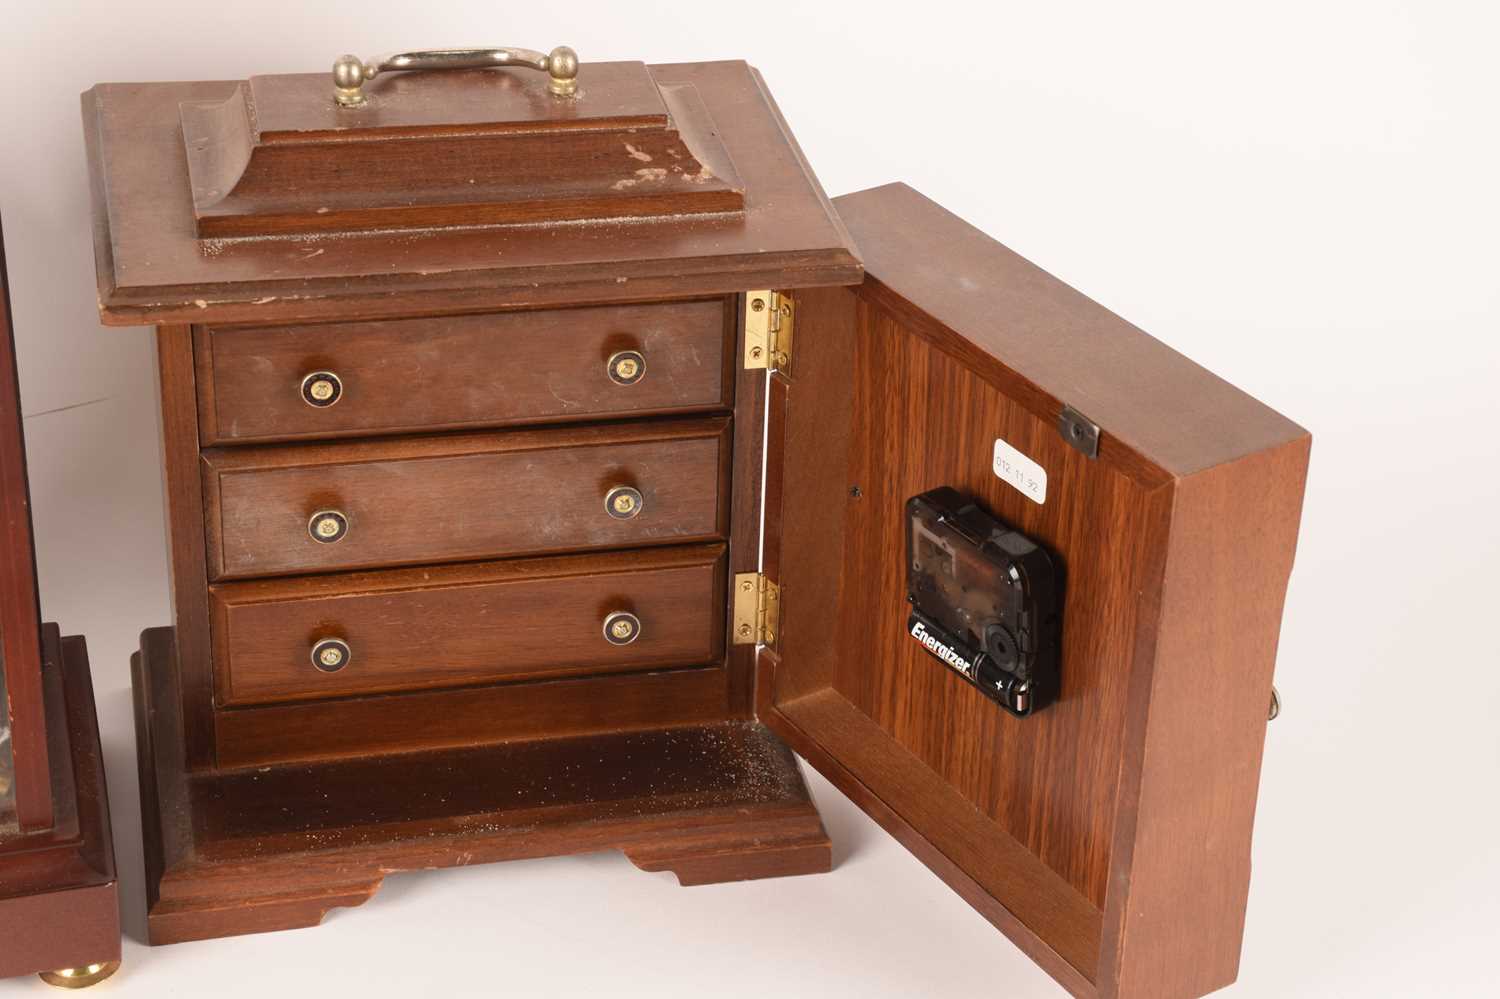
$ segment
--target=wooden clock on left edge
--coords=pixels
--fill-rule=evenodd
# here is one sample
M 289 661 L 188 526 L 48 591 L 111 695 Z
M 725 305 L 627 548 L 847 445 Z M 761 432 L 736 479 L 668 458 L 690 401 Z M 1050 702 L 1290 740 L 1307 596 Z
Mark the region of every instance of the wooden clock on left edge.
M 86 647 L 82 636 L 61 637 L 57 625 L 41 623 L 15 355 L 3 245 L 0 237 L 0 463 L 0 931 L 0 978 L 37 973 L 50 984 L 78 989 L 106 979 L 118 968 L 121 950 L 118 891 L 103 762 Z

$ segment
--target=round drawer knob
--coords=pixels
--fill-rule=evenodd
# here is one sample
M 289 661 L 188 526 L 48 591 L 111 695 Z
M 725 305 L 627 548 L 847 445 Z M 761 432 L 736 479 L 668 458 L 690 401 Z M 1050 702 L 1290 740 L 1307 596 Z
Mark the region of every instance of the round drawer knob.
M 641 630 L 641 623 L 638 617 L 631 613 L 622 611 L 618 611 L 608 615 L 604 621 L 603 630 L 604 638 L 612 644 L 621 646 L 630 644 L 638 638 Z
M 607 365 L 608 376 L 615 383 L 624 386 L 631 385 L 641 380 L 645 373 L 645 359 L 641 352 L 634 350 L 615 352 L 608 360 Z
M 605 507 L 609 515 L 617 519 L 632 519 L 639 514 L 643 506 L 643 497 L 639 490 L 628 486 L 616 486 L 608 491 L 605 498 Z
M 328 371 L 315 371 L 306 375 L 301 382 L 301 396 L 307 404 L 316 408 L 327 408 L 337 403 L 342 395 L 342 383 L 337 375 Z
M 311 653 L 312 664 L 320 671 L 330 673 L 339 671 L 348 665 L 352 654 L 349 645 L 341 639 L 327 638 L 314 643 Z
M 348 520 L 345 514 L 336 510 L 323 510 L 313 514 L 308 523 L 308 533 L 315 541 L 325 544 L 331 544 L 342 540 L 348 532 Z

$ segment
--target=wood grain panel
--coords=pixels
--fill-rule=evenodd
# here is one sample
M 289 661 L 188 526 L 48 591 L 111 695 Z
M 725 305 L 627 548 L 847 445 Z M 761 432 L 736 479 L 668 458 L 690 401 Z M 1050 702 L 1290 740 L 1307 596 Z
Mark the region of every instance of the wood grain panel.
M 858 595 L 847 594 L 837 644 L 843 653 L 832 678 L 837 690 L 1098 907 L 1104 903 L 1127 690 L 1139 610 L 1134 595 L 1151 585 L 1151 542 L 1160 543 L 1169 505 L 1128 478 L 1070 448 L 1056 431 L 925 340 L 912 337 L 890 316 L 861 301 L 858 312 L 861 335 L 854 359 L 853 428 L 847 479 L 862 495 L 848 500 L 842 569 L 846 579 L 859 579 Z M 975 497 L 985 509 L 1044 545 L 1060 559 L 1064 576 L 1061 688 L 1057 703 L 1032 717 L 1016 718 L 999 709 L 906 636 L 905 500 L 945 484 Z M 1048 470 L 1048 503 L 1038 505 L 995 475 L 989 465 L 996 437 L 1009 442 Z
M 1003 915 L 1035 936 L 1035 945 L 1044 946 L 1090 980 L 1095 976 L 1102 919 L 1100 908 L 1074 888 L 1024 844 L 972 805 L 956 787 L 933 787 L 930 770 L 861 709 L 830 687 L 798 699 L 778 701 L 778 710 L 800 731 L 791 743 L 799 750 L 810 742 L 806 733 L 816 733 L 808 750 L 810 759 L 824 758 L 836 768 L 834 779 L 844 789 L 848 782 L 836 779 L 840 771 L 861 785 L 880 787 L 879 808 L 904 817 L 901 821 L 919 829 L 944 828 L 947 833 L 943 856 L 990 896 L 1007 899 Z M 858 803 L 869 809 L 858 788 L 848 788 Z
M 228 579 L 705 540 L 721 537 L 728 529 L 729 420 L 715 419 L 323 445 L 289 445 L 204 451 L 203 460 L 211 579 Z M 329 545 L 313 540 L 306 525 L 314 512 L 329 509 L 341 511 L 350 524 L 345 538 Z M 605 512 L 605 495 L 616 485 L 632 486 L 643 494 L 642 511 L 631 519 L 617 519 Z
M 727 406 L 725 299 L 651 305 L 599 307 L 429 319 L 266 327 L 201 327 L 198 340 L 201 421 L 205 444 L 336 437 L 639 415 L 662 415 Z M 337 404 L 316 409 L 303 401 L 300 388 L 304 375 L 318 370 L 336 373 L 344 388 Z M 607 376 L 607 361 L 615 352 L 635 350 L 645 355 L 646 375 L 631 385 L 618 385 Z
M 799 332 L 811 329 L 823 348 L 799 349 L 783 422 L 790 459 L 779 496 L 779 577 L 783 582 L 781 659 L 787 664 L 776 676 L 777 704 L 831 689 L 1005 833 L 1023 845 L 1096 909 L 1105 904 L 1116 789 L 1138 610 L 1130 597 L 1150 580 L 1149 538 L 1164 530 L 1169 505 L 1130 477 L 1069 448 L 1052 427 L 864 298 L 840 289 L 799 294 Z M 1031 718 L 1007 715 L 906 636 L 904 508 L 907 498 L 942 484 L 969 492 L 994 514 L 1042 542 L 1060 558 L 1065 578 L 1062 687 L 1058 703 Z M 989 463 L 995 437 L 1005 437 L 1049 471 L 1050 503 L 1037 505 L 994 475 Z M 827 407 L 832 397 L 848 421 L 808 416 Z M 824 386 L 838 368 L 849 387 Z M 805 378 L 817 386 L 801 396 Z M 842 761 L 857 773 L 861 760 Z
M 901 320 L 916 336 L 937 340 L 957 359 L 989 379 L 1049 424 L 1064 404 L 1071 405 L 1104 429 L 1099 459 L 1160 484 L 1170 474 L 1185 475 L 1280 444 L 1305 432 L 1296 424 L 904 185 L 893 184 L 838 198 L 838 210 L 854 231 L 874 279 L 862 286 L 861 293 Z
M 229 706 L 523 679 L 705 664 L 718 661 L 722 650 L 725 546 L 679 548 L 261 582 L 222 584 L 211 588 L 220 704 Z M 350 664 L 332 674 L 315 668 L 309 656 L 314 643 L 329 636 L 344 640 L 351 649 Z M 603 619 L 614 611 L 628 611 L 640 618 L 640 636 L 628 645 L 613 645 L 603 637 Z
M 757 699 L 761 716 L 1076 995 L 1195 996 L 1232 981 L 1242 928 L 1256 767 L 1306 460 L 1306 433 L 905 188 L 894 186 L 837 201 L 866 253 L 871 274 L 859 289 L 799 291 L 792 377 L 772 381 L 767 486 L 767 562 L 782 587 L 778 645 L 760 653 Z M 1065 578 L 1060 700 L 1031 718 L 1011 718 L 917 646 L 906 633 L 904 505 L 908 497 L 941 485 L 953 486 L 1054 552 Z M 1018 448 L 1046 471 L 1046 500 L 1037 504 L 992 472 L 996 439 Z M 1070 447 L 1056 429 L 1062 407 L 1079 403 L 1103 427 L 1097 459 Z

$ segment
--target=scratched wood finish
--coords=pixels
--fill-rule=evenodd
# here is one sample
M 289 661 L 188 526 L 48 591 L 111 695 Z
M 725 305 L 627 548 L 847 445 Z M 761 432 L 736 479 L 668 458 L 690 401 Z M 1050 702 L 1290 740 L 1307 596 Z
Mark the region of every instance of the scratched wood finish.
M 37 721 L 49 744 L 51 768 L 45 787 L 54 806 L 54 819 L 48 828 L 0 841 L 0 972 L 2 978 L 119 960 L 121 951 L 119 898 L 104 769 L 86 648 L 82 637 L 60 638 L 55 624 L 42 629 L 42 717 Z
M 691 85 L 701 98 L 745 187 L 745 211 L 738 215 L 686 217 L 667 221 L 560 226 L 543 232 L 533 227 L 450 228 L 406 233 L 394 252 L 390 236 L 372 232 L 333 239 L 226 240 L 201 246 L 195 235 L 191 189 L 182 147 L 179 105 L 184 101 L 223 100 L 240 84 L 229 82 L 100 85 L 82 96 L 84 131 L 91 167 L 95 247 L 102 315 L 106 324 L 302 322 L 675 298 L 736 293 L 751 288 L 847 284 L 862 274 L 851 243 L 756 72 L 741 61 L 649 67 L 658 86 Z
M 645 871 L 672 871 L 684 885 L 828 871 L 831 847 L 791 754 L 761 726 L 745 722 L 454 749 L 316 764 L 299 763 L 186 778 L 172 681 L 170 628 L 144 634 L 142 652 L 133 659 L 147 872 L 148 933 L 156 944 L 316 925 L 330 909 L 368 901 L 390 872 L 617 849 Z
M 865 255 L 869 275 L 860 289 L 801 292 L 792 381 L 773 384 L 767 532 L 783 594 L 781 639 L 762 655 L 761 716 L 1076 995 L 1197 996 L 1234 980 L 1248 879 L 1248 844 L 1281 605 L 1294 546 L 1307 453 L 1306 433 L 903 187 L 893 185 L 836 201 Z M 996 709 L 906 637 L 902 504 L 911 495 L 945 483 L 973 493 L 992 512 L 1049 546 L 1066 570 L 1061 699 L 1031 719 L 1017 720 Z M 1039 506 L 1001 481 L 990 469 L 993 440 L 1005 438 L 1048 470 L 1047 500 Z M 1063 443 L 1054 425 L 1064 403 L 1076 406 L 1103 426 L 1099 457 L 1092 460 Z
M 720 659 L 724 597 L 723 545 L 454 566 L 292 580 L 226 584 L 211 588 L 219 682 L 217 703 L 225 706 L 442 687 L 476 683 L 709 664 Z M 350 663 L 332 674 L 314 667 L 310 650 L 323 638 L 339 638 L 351 647 Z M 640 621 L 640 635 L 628 645 L 612 645 L 604 636 L 604 618 L 617 611 L 632 612 Z
M 199 236 L 206 238 L 403 228 L 594 220 L 744 211 L 744 186 L 722 145 L 717 128 L 693 85 L 657 86 L 646 66 L 637 63 L 587 63 L 580 67 L 577 96 L 562 99 L 548 92 L 546 74 L 519 69 L 391 74 L 367 86 L 367 102 L 352 109 L 334 103 L 328 73 L 252 77 L 225 100 L 183 102 L 181 124 Z M 350 183 L 348 164 L 358 162 L 358 183 Z
M 42 700 L 40 617 L 21 405 L 3 238 L 0 232 L 0 375 L 0 707 L 11 725 L 12 781 L 9 815 L 22 830 L 45 829 L 53 821 L 49 763 Z
M 229 579 L 615 547 L 708 540 L 727 531 L 728 421 L 718 419 L 335 444 L 313 444 L 205 451 L 203 458 L 210 579 Z M 346 515 L 348 534 L 332 544 L 313 540 L 307 525 L 314 512 L 332 509 Z M 606 511 L 605 496 L 616 486 L 634 487 L 643 495 L 640 512 L 630 519 L 615 518 Z
M 411 320 L 260 327 L 200 327 L 196 339 L 203 444 L 322 438 L 682 413 L 728 407 L 730 399 L 726 334 L 733 337 L 728 298 L 645 306 L 614 306 Z M 306 374 L 328 370 L 339 377 L 343 390 L 335 405 L 318 409 L 304 402 L 300 386 Z M 645 374 L 635 383 L 620 385 L 609 377 L 608 360 L 619 351 L 638 351 L 644 358 Z

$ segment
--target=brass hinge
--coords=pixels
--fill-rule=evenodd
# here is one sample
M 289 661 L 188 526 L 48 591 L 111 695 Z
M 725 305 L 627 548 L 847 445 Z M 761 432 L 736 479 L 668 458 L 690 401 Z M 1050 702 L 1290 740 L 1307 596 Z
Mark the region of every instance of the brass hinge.
M 769 290 L 758 290 L 745 293 L 745 334 L 744 365 L 745 369 L 765 369 L 788 373 L 794 322 L 794 302 L 787 294 Z
M 779 586 L 760 573 L 741 573 L 734 576 L 733 645 L 752 644 L 775 645 L 779 627 Z

